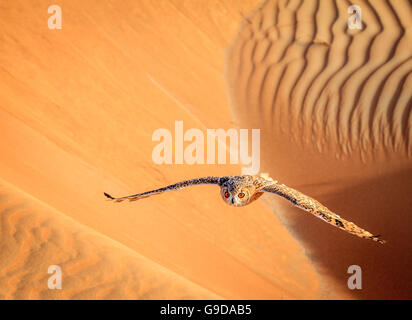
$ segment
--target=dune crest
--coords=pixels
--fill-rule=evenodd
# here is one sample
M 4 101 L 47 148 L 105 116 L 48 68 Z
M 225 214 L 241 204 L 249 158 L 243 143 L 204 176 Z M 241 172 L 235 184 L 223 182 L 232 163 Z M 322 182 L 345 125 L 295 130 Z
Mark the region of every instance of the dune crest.
M 202 288 L 154 263 L 126 247 L 76 222 L 5 182 L 0 179 L 0 201 L 2 250 L 0 250 L 0 299 L 172 299 L 192 299 L 196 298 L 213 299 L 220 299 L 219 296 Z M 62 290 L 49 290 L 48 279 L 52 276 L 48 272 L 49 265 L 59 265 L 62 270 Z
M 323 226 L 277 199 L 266 199 L 283 223 L 299 241 L 318 272 L 322 285 L 323 297 L 342 297 L 347 294 L 355 298 L 411 298 L 412 273 L 409 262 L 412 258 L 412 238 L 405 222 L 411 219 L 410 182 L 412 178 L 412 114 L 412 52 L 410 47 L 412 32 L 412 5 L 410 1 L 359 1 L 355 3 L 362 9 L 362 29 L 348 29 L 350 1 L 340 0 L 330 1 L 266 0 L 245 19 L 227 53 L 226 76 L 230 107 L 239 127 L 261 129 L 261 170 L 270 174 L 273 178 L 317 199 L 335 212 L 384 236 L 389 241 L 379 248 L 358 242 Z M 360 290 L 350 291 L 346 285 L 348 267 L 353 264 L 361 265 L 366 285 Z
M 226 207 L 214 186 L 202 186 L 195 190 L 185 190 L 133 203 L 116 204 L 106 201 L 103 191 L 114 195 L 136 193 L 190 178 L 212 175 L 220 176 L 240 173 L 239 165 L 156 165 L 152 159 L 152 151 L 157 142 L 152 140 L 153 132 L 160 128 L 173 129 L 175 121 L 184 121 L 184 128 L 230 128 L 234 126 L 226 103 L 224 81 L 224 48 L 229 44 L 244 13 L 258 5 L 257 0 L 159 1 L 114 1 L 94 0 L 79 2 L 64 0 L 59 3 L 63 13 L 62 30 L 49 30 L 47 26 L 49 1 L 30 2 L 24 0 L 3 2 L 1 17 L 0 119 L 1 139 L 0 177 L 6 184 L 2 192 L 22 201 L 34 219 L 17 220 L 20 213 L 6 201 L 0 215 L 6 219 L 0 241 L 5 248 L 2 280 L 7 290 L 1 292 L 3 298 L 172 298 L 217 296 L 231 299 L 316 298 L 319 292 L 319 282 L 315 272 L 296 241 L 261 202 L 242 210 Z M 45 265 L 35 266 L 40 258 L 36 253 L 44 254 L 45 262 L 64 263 L 68 283 L 60 294 L 43 292 Z M 42 215 L 51 222 L 43 227 L 45 235 L 39 237 L 35 231 L 26 233 L 15 241 L 6 217 L 15 217 L 16 228 L 31 230 L 43 221 Z M 19 191 L 46 205 L 37 209 Z M 118 279 L 131 284 L 126 291 L 117 290 Z M 59 212 L 68 219 L 54 218 Z M 27 269 L 29 282 L 24 282 Z M 129 270 L 136 271 L 136 278 Z
M 228 54 L 227 80 L 235 115 L 240 119 L 256 116 L 254 124 L 263 123 L 274 132 L 288 132 L 296 142 L 303 146 L 309 143 L 316 145 L 318 151 L 331 149 L 342 156 L 356 151 L 367 157 L 383 148 L 405 155 L 412 156 L 412 114 L 412 55 L 410 44 L 412 40 L 411 3 L 407 1 L 374 2 L 362 1 L 356 3 L 362 10 L 362 29 L 348 29 L 349 3 L 345 1 L 296 1 L 267 1 L 243 22 L 236 39 Z

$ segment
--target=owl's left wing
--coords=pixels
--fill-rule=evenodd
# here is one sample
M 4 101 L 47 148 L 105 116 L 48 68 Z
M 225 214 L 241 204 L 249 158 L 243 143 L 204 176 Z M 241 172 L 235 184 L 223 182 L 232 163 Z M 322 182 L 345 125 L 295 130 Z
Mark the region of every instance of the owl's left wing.
M 107 198 L 116 202 L 120 202 L 125 200 L 134 201 L 153 195 L 169 191 L 173 191 L 182 189 L 193 185 L 210 184 L 219 185 L 220 183 L 225 177 L 217 177 L 210 176 L 206 177 L 187 180 L 183 181 L 161 188 L 145 192 L 122 197 L 113 197 L 105 192 L 104 194 Z
M 261 189 L 262 191 L 276 194 L 288 200 L 296 206 L 316 216 L 326 222 L 334 226 L 346 231 L 359 237 L 372 240 L 382 244 L 386 242 L 378 237 L 380 235 L 374 235 L 351 222 L 342 218 L 314 199 L 294 189 L 278 183 L 274 183 Z

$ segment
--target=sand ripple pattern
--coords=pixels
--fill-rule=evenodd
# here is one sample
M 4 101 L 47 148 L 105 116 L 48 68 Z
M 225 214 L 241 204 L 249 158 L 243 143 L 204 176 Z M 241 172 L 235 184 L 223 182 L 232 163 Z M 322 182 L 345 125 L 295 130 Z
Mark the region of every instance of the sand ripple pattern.
M 167 299 L 220 298 L 214 294 L 181 277 L 112 240 L 78 223 L 13 187 L 0 179 L 0 300 L 7 299 Z M 52 290 L 48 289 L 48 269 L 49 265 L 59 265 L 62 270 L 62 290 Z
M 269 0 L 244 20 L 237 36 L 228 52 L 226 73 L 232 110 L 238 121 L 268 128 L 273 133 L 282 132 L 290 134 L 296 142 L 314 144 L 319 151 L 338 145 L 336 152 L 342 155 L 357 151 L 368 154 L 379 146 L 379 150 L 393 151 L 411 156 L 412 120 L 412 3 L 407 0 L 379 1 L 357 1 L 356 5 L 361 6 L 363 29 L 348 29 L 348 8 L 352 3 L 342 0 L 325 1 Z

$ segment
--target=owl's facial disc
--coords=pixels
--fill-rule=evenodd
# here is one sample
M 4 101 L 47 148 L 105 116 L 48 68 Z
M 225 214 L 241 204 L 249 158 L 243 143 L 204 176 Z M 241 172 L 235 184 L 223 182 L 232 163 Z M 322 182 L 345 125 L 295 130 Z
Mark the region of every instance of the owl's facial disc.
M 226 186 L 222 186 L 221 190 L 221 194 L 222 198 L 227 204 L 235 206 L 243 206 L 247 204 L 248 204 L 250 197 L 248 190 L 239 190 L 241 191 L 235 190 L 231 190 Z

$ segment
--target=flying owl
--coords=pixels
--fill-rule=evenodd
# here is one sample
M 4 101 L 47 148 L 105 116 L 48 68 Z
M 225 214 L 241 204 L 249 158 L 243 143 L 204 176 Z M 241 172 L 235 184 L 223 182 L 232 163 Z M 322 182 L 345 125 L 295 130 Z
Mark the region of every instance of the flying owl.
M 211 176 L 182 181 L 172 185 L 138 194 L 115 198 L 105 192 L 104 195 L 108 198 L 116 202 L 120 202 L 125 200 L 134 201 L 153 195 L 169 191 L 179 190 L 194 185 L 210 184 L 219 186 L 222 198 L 226 203 L 237 207 L 244 206 L 258 199 L 264 192 L 273 193 L 286 199 L 296 206 L 312 214 L 326 222 L 332 225 L 364 239 L 370 239 L 382 244 L 386 242 L 378 237 L 380 235 L 373 235 L 369 232 L 359 227 L 353 223 L 342 218 L 314 199 L 300 192 L 263 175 L 259 176 L 242 175 L 240 176 L 231 176 L 215 177 Z

